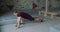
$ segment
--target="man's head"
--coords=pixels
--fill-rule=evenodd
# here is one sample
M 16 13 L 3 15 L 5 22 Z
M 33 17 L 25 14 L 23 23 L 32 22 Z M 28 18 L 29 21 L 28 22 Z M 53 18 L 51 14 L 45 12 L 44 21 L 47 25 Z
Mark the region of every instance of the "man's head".
M 16 11 L 14 11 L 14 15 L 17 15 L 18 12 Z

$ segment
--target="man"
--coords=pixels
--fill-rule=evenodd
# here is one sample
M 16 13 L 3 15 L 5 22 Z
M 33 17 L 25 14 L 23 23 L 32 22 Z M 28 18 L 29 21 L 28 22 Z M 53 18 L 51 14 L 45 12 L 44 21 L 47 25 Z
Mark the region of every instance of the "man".
M 22 22 L 22 18 L 27 19 L 31 21 L 38 22 L 38 21 L 42 21 L 43 20 L 37 17 L 35 18 L 30 15 L 27 13 L 23 12 L 19 12 L 15 11 L 14 14 L 16 17 L 17 15 L 17 21 L 16 26 L 18 29 L 21 24 L 20 23 Z

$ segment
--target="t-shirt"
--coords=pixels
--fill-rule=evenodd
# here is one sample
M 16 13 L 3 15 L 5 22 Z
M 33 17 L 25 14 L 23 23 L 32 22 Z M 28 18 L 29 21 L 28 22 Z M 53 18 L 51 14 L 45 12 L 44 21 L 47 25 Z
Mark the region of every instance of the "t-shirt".
M 22 12 L 18 12 L 17 16 L 20 17 L 20 16 L 25 19 L 34 20 L 34 18 L 30 15 L 28 13 Z

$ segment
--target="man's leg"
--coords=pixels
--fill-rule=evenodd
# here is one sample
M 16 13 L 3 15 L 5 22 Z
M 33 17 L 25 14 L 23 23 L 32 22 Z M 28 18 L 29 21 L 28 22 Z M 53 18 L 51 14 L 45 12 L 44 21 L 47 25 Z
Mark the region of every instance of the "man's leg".
M 21 23 L 23 23 L 22 20 L 21 18 Z

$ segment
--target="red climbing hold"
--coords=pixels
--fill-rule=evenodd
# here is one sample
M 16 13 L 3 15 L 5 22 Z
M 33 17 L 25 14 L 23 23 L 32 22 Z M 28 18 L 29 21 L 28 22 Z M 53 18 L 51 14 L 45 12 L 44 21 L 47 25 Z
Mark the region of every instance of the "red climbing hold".
M 38 6 L 37 5 L 36 3 L 32 3 L 32 9 L 34 9 Z

